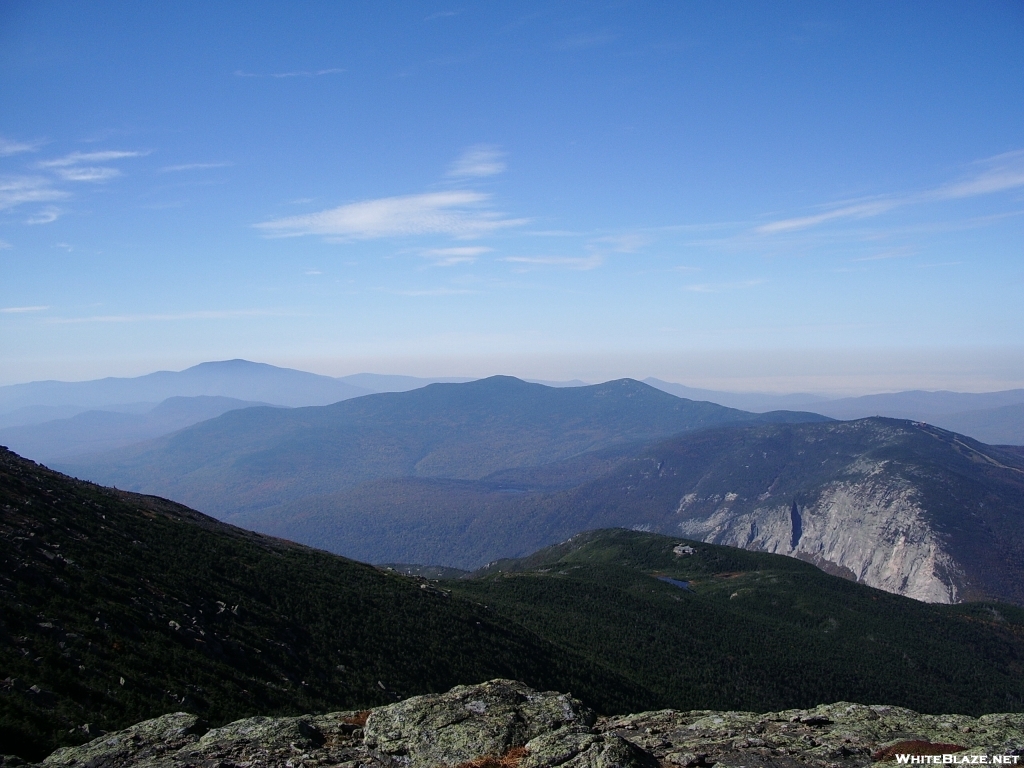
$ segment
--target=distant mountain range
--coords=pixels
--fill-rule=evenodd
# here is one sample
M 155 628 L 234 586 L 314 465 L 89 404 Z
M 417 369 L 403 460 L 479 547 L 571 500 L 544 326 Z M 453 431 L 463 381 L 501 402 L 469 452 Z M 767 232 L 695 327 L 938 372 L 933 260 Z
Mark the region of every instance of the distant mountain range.
M 815 414 L 782 411 L 753 414 L 712 404 L 684 400 L 630 379 L 583 387 L 551 388 L 505 376 L 461 384 L 434 384 L 412 391 L 364 396 L 327 406 L 292 409 L 252 408 L 233 411 L 165 437 L 117 451 L 57 464 L 76 476 L 124 488 L 168 496 L 223 519 L 231 515 L 336 492 L 376 480 L 409 477 L 477 480 L 497 471 L 550 463 L 602 448 L 725 424 L 826 420 Z
M 1000 604 L 927 605 L 833 577 L 799 560 L 621 529 L 591 532 L 519 561 L 505 561 L 453 582 L 415 579 L 229 526 L 172 502 L 78 482 L 0 449 L 0 669 L 0 743 L 6 752 L 37 760 L 60 744 L 81 743 L 113 729 L 170 711 L 191 711 L 214 726 L 245 716 L 355 709 L 497 677 L 520 678 L 538 690 L 572 690 L 605 714 L 644 709 L 778 709 L 813 706 L 823 701 L 888 702 L 930 712 L 1024 711 L 1024 610 Z
M 0 414 L 32 406 L 74 406 L 84 409 L 96 409 L 116 404 L 142 402 L 158 403 L 170 397 L 218 396 L 285 406 L 322 405 L 366 394 L 371 391 L 331 377 L 241 360 L 203 363 L 179 372 L 161 371 L 134 378 L 110 378 L 79 382 L 42 381 L 0 387 Z
M 689 433 L 663 441 L 625 444 L 542 466 L 497 472 L 476 481 L 418 478 L 382 479 L 328 495 L 306 497 L 275 507 L 236 514 L 228 518 L 240 525 L 374 562 L 425 563 L 470 569 L 500 557 L 520 555 L 583 530 L 617 525 L 794 556 L 832 572 L 885 590 L 933 602 L 998 599 L 1024 605 L 1024 456 L 925 425 L 885 419 L 866 419 L 853 422 L 732 427 Z
M 259 403 L 218 396 L 196 396 L 192 397 L 171 397 L 156 405 L 138 404 L 130 411 L 87 410 L 71 417 L 0 429 L 0 444 L 41 462 L 50 462 L 67 459 L 82 454 L 89 454 L 107 451 L 154 438 L 215 417 L 232 410 L 267 405 Z
M 407 392 L 364 396 L 321 408 L 236 410 L 150 442 L 58 465 L 83 478 L 176 499 L 233 523 L 370 562 L 404 562 L 471 569 L 498 558 L 522 555 L 590 528 L 631 527 L 790 555 L 869 585 L 936 603 L 989 598 L 1024 604 L 1024 463 L 1019 455 L 919 423 L 879 418 L 837 423 L 815 414 L 786 411 L 755 414 L 675 397 L 633 380 L 559 390 L 504 376 L 461 384 L 435 384 Z
M 909 391 L 836 399 L 804 394 L 777 395 L 752 393 L 730 393 L 696 389 L 648 377 L 646 383 L 678 396 L 714 402 L 755 412 L 786 408 L 813 411 L 842 421 L 878 416 L 922 421 L 960 433 L 990 444 L 1024 444 L 1024 389 L 985 393 L 962 393 L 942 391 Z
M 758 412 L 773 410 L 798 408 L 804 410 L 816 410 L 812 406 L 821 403 L 828 402 L 828 398 L 805 393 L 781 394 L 757 393 L 735 393 L 691 387 L 681 384 L 664 381 L 653 377 L 648 377 L 642 381 L 651 386 L 679 397 L 702 401 L 708 401 L 743 410 Z
M 409 391 L 434 383 L 462 383 L 474 380 L 470 378 L 428 378 L 398 375 L 362 373 L 337 378 L 237 359 L 202 363 L 179 372 L 161 371 L 133 378 L 108 378 L 80 382 L 40 381 L 0 387 L 0 428 L 33 424 L 70 417 L 87 410 L 101 410 L 118 412 L 143 412 L 171 397 L 224 397 L 257 403 L 291 407 L 329 404 L 372 393 Z M 581 381 L 544 382 L 547 386 L 566 387 L 585 385 Z
M 355 396 L 329 405 L 283 408 L 221 395 L 171 396 L 155 406 L 141 399 L 38 424 L 0 429 L 0 442 L 82 477 L 175 499 L 237 524 L 372 562 L 410 562 L 471 569 L 497 558 L 522 555 L 588 528 L 611 526 L 637 527 L 800 557 L 839 574 L 900 594 L 941 602 L 988 597 L 1024 604 L 1021 534 L 1020 454 L 975 443 L 918 422 L 986 424 L 989 430 L 1013 431 L 1024 405 L 1013 402 L 1023 391 L 981 394 L 911 392 L 812 403 L 816 409 L 843 416 L 874 411 L 916 412 L 915 423 L 871 419 L 843 427 L 814 412 L 775 411 L 759 414 L 679 397 L 630 379 L 595 386 L 563 381 L 556 388 L 503 377 L 459 383 L 425 384 L 426 379 L 361 374 L 342 380 L 240 361 L 199 365 L 184 372 L 71 384 L 48 382 L 0 389 L 0 403 L 18 406 L 12 413 L 53 413 L 72 406 L 56 401 L 155 396 L 168 391 L 260 392 L 293 403 L 386 387 L 402 391 Z M 668 474 L 644 475 L 658 450 L 685 457 Z M 765 396 L 761 404 L 795 404 L 805 395 Z M 651 380 L 660 387 L 696 395 L 716 394 Z
M 46 462 L 65 460 L 80 454 L 100 452 L 158 437 L 235 409 L 263 405 L 290 407 L 328 404 L 372 393 L 409 391 L 439 382 L 450 383 L 473 381 L 466 378 L 432 378 L 364 373 L 335 378 L 241 360 L 203 363 L 180 372 L 165 371 L 134 378 L 111 378 L 82 382 L 46 381 L 0 387 L 0 443 L 36 460 Z M 583 381 L 542 382 L 557 387 L 582 386 Z
M 466 383 L 473 378 L 433 378 L 365 373 L 336 378 L 242 360 L 203 363 L 180 372 L 164 371 L 133 378 L 111 378 L 82 382 L 45 381 L 0 387 L 0 429 L 68 418 L 88 410 L 143 413 L 169 397 L 215 396 L 288 407 L 329 404 L 371 393 L 410 391 L 433 383 Z M 680 397 L 758 413 L 774 410 L 811 411 L 842 420 L 878 416 L 926 421 L 991 444 L 1024 444 L 1024 389 L 979 394 L 913 391 L 835 399 L 804 393 L 785 394 L 735 393 L 689 387 L 648 377 L 647 384 Z M 532 381 L 554 387 L 588 386 L 583 381 Z

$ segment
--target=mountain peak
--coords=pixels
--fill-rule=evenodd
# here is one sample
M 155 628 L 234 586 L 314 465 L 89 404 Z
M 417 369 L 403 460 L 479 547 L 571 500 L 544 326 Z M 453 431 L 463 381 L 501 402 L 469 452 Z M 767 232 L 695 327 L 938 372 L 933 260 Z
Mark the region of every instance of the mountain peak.
M 271 369 L 286 370 L 270 364 L 255 362 L 239 358 L 217 361 L 207 361 L 197 364 L 185 369 L 181 372 L 189 371 L 217 369 L 245 370 L 246 369 Z

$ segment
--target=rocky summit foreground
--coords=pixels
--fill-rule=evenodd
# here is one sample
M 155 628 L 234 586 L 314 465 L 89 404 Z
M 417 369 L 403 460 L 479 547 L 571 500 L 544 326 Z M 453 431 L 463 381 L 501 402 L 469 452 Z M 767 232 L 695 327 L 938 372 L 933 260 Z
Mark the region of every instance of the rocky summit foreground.
M 602 719 L 569 694 L 536 691 L 516 681 L 496 680 L 479 685 L 456 687 L 447 693 L 425 695 L 366 711 L 278 718 L 254 717 L 207 730 L 196 716 L 184 713 L 169 714 L 96 739 L 82 746 L 59 749 L 40 764 L 54 768 L 119 768 L 126 765 L 147 768 L 293 768 L 319 766 L 389 768 L 674 768 L 761 766 L 847 768 L 893 759 L 897 754 L 954 755 L 958 764 L 992 763 L 994 757 L 1011 765 L 1024 763 L 1024 714 L 991 714 L 975 718 L 959 715 L 924 715 L 904 708 L 837 703 L 804 710 L 766 713 L 664 710 Z M 0 759 L 0 765 L 24 765 L 21 761 Z

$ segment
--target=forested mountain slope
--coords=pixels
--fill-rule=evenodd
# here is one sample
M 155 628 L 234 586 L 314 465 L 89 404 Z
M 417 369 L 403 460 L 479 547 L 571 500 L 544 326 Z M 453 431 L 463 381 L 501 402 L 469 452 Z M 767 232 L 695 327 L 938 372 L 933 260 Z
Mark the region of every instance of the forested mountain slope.
M 170 711 L 191 710 L 213 726 L 243 716 L 352 709 L 496 677 L 516 677 L 539 689 L 573 690 L 606 714 L 659 708 L 808 706 L 830 700 L 882 701 L 936 711 L 982 712 L 1024 709 L 1024 611 L 1004 605 L 931 606 L 844 581 L 793 559 L 637 532 L 607 531 L 582 536 L 524 562 L 499 564 L 471 580 L 438 583 L 412 579 L 290 543 L 233 528 L 175 503 L 78 482 L 0 450 L 0 689 L 0 738 L 6 750 L 37 758 L 60 743 L 80 743 L 103 731 Z
M 296 409 L 249 409 L 233 412 L 146 444 L 58 466 L 63 471 L 98 482 L 169 497 L 221 518 L 239 512 L 270 507 L 308 496 L 332 493 L 380 478 L 412 477 L 475 480 L 499 470 L 544 464 L 627 441 L 646 440 L 718 425 L 754 422 L 825 420 L 821 416 L 791 412 L 752 414 L 704 402 L 687 401 L 629 379 L 592 386 L 558 389 L 507 377 L 494 377 L 469 383 L 435 384 L 408 392 L 368 395 L 327 406 Z

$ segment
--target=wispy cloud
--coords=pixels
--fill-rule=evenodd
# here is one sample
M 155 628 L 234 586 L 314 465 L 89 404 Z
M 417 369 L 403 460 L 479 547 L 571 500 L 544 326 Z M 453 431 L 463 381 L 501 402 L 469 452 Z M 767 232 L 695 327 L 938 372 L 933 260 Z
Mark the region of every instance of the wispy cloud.
M 760 226 L 755 230 L 762 234 L 774 234 L 800 230 L 838 219 L 857 218 L 863 218 L 875 216 L 906 204 L 906 201 L 891 199 L 873 201 L 848 205 L 818 214 L 781 220 Z
M 60 158 L 39 162 L 38 166 L 42 168 L 52 168 L 73 166 L 88 163 L 102 163 L 114 160 L 144 156 L 149 153 L 134 151 L 124 151 L 111 150 L 107 151 L 83 152 L 73 152 Z
M 439 266 L 444 267 L 475 262 L 479 256 L 492 251 L 490 247 L 476 246 L 429 249 L 422 251 L 422 255 L 431 260 L 433 266 Z
M 120 170 L 110 167 L 71 167 L 56 169 L 57 174 L 62 178 L 68 181 L 91 182 L 97 182 L 106 181 L 120 175 Z
M 52 206 L 48 206 L 25 220 L 25 224 L 34 225 L 47 224 L 57 220 L 61 214 L 60 208 Z
M 376 199 L 358 202 L 311 214 L 286 217 L 257 224 L 257 228 L 272 236 L 292 236 L 315 235 L 344 239 L 371 239 L 432 234 L 441 234 L 461 238 L 472 238 L 525 223 L 525 219 L 509 219 L 496 212 L 480 208 L 489 199 L 488 195 L 476 192 L 456 190 Z
M 92 165 L 96 163 L 104 163 L 129 158 L 144 156 L 148 152 L 114 150 L 83 152 L 76 151 L 59 158 L 39 162 L 36 167 L 54 171 L 62 180 L 74 182 L 105 182 L 120 175 L 122 171 L 107 165 Z
M 974 163 L 978 170 L 970 177 L 921 192 L 900 196 L 889 196 L 842 203 L 820 213 L 774 221 L 755 228 L 755 232 L 764 235 L 770 235 L 796 231 L 843 219 L 860 219 L 876 216 L 901 207 L 933 201 L 960 199 L 991 194 L 1024 187 L 1024 149 L 1003 154 Z
M 702 283 L 692 284 L 685 286 L 686 291 L 701 293 L 718 293 L 726 291 L 742 289 L 753 287 L 765 283 L 765 279 L 753 279 L 739 282 L 721 283 Z
M 229 162 L 207 162 L 205 163 L 193 163 L 165 166 L 157 170 L 161 173 L 170 173 L 197 170 L 203 170 L 228 167 L 233 164 Z
M 601 254 L 596 253 L 586 257 L 536 256 L 517 256 L 505 257 L 500 261 L 529 266 L 552 266 L 584 271 L 595 269 L 603 264 L 604 258 Z
M 43 141 L 27 142 L 23 142 L 8 140 L 0 136 L 0 156 L 8 156 L 21 153 L 35 151 L 42 145 Z
M 282 79 L 301 77 L 306 78 L 318 77 L 328 75 L 344 73 L 346 70 L 342 68 L 326 68 L 317 70 L 299 70 L 276 73 L 270 73 L 264 74 L 247 72 L 243 70 L 235 70 L 233 74 L 237 77 L 250 78 L 257 78 L 266 77 Z
M 27 203 L 51 202 L 68 197 L 68 193 L 54 187 L 50 179 L 39 176 L 16 176 L 0 178 L 0 211 Z
M 16 314 L 36 312 L 44 311 L 49 309 L 49 306 L 39 305 L 41 306 L 30 306 L 12 307 L 0 308 L 0 313 L 9 314 Z
M 262 310 L 225 310 L 221 311 L 201 311 L 178 313 L 153 314 L 112 315 L 80 317 L 76 318 L 53 318 L 49 322 L 56 324 L 112 323 L 154 322 L 192 320 L 219 319 L 260 316 L 277 316 L 284 313 Z
M 447 176 L 453 178 L 484 177 L 495 175 L 502 173 L 506 167 L 503 159 L 505 155 L 498 148 L 487 145 L 477 145 L 468 149 L 453 165 L 448 171 Z
M 432 296 L 466 295 L 479 293 L 479 291 L 469 289 L 449 288 L 439 288 L 435 289 L 421 289 L 389 291 L 396 295 L 413 297 Z
M 1024 186 L 1024 149 L 992 157 L 975 164 L 983 169 L 971 178 L 941 186 L 925 195 L 937 199 L 956 199 L 1000 192 Z
M 9 243 L 5 241 L 1 240 L 0 241 L 0 250 L 5 250 L 13 248 L 13 246 Z
M 635 253 L 651 243 L 651 236 L 640 233 L 624 233 L 626 234 L 612 235 L 595 238 L 591 242 L 597 245 L 609 247 L 612 250 L 619 253 Z

